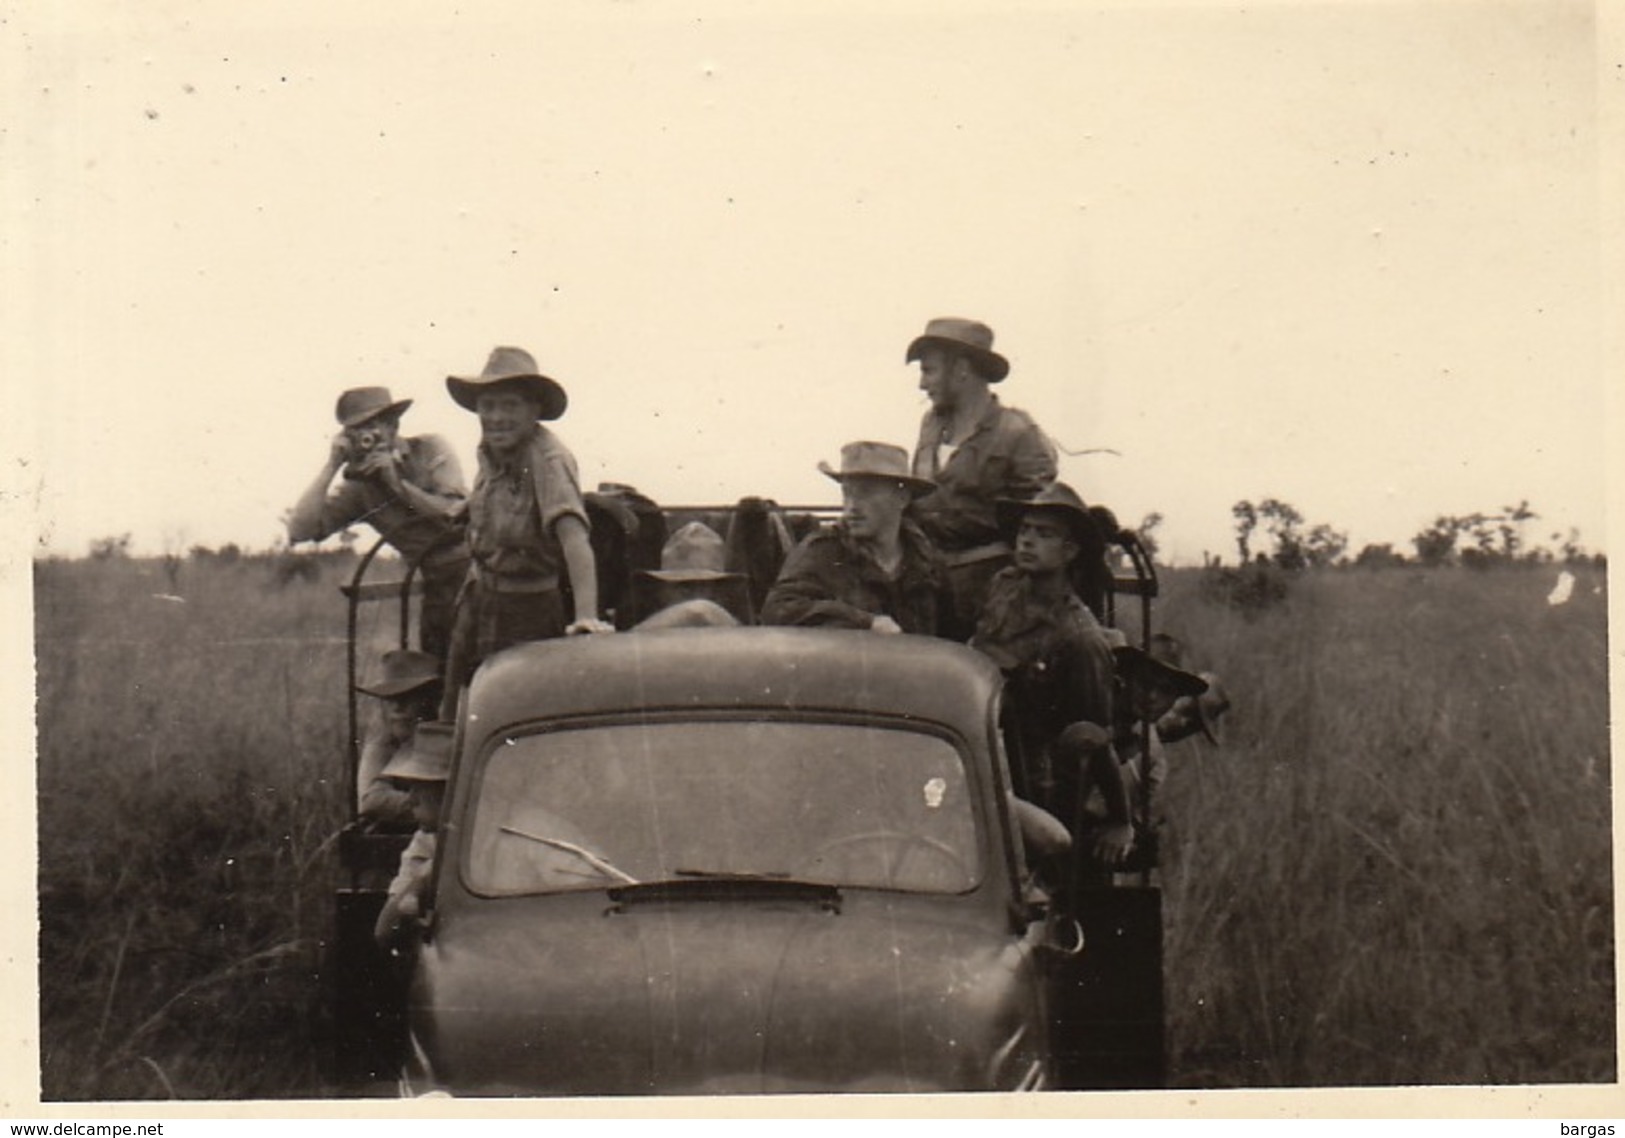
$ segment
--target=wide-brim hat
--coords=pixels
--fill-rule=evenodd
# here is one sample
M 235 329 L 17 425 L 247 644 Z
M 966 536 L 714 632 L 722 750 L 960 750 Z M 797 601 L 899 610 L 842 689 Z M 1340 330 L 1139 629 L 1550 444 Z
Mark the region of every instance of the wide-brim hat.
M 393 400 L 388 387 L 370 386 L 345 390 L 338 398 L 335 409 L 335 417 L 343 427 L 350 428 L 387 415 L 399 415 L 412 405 L 412 399 Z
M 1201 676 L 1164 663 L 1137 646 L 1122 643 L 1111 648 L 1117 673 L 1129 683 L 1160 692 L 1174 699 L 1185 697 L 1196 698 L 1207 692 L 1209 687 L 1208 681 Z
M 1159 720 L 1170 711 L 1183 707 L 1184 712 L 1195 719 L 1196 725 L 1210 742 L 1217 742 L 1202 700 L 1211 690 L 1207 678 L 1163 662 L 1137 646 L 1116 643 L 1111 649 L 1117 675 L 1145 698 L 1156 699 L 1159 703 L 1150 717 Z
M 435 782 L 445 781 L 449 776 L 452 755 L 453 725 L 438 721 L 427 721 L 418 724 L 412 740 L 401 747 L 383 768 L 381 776 L 388 779 L 402 781 Z
M 688 582 L 732 580 L 741 575 L 726 571 L 726 545 L 724 539 L 703 522 L 693 521 L 682 526 L 671 535 L 662 548 L 660 569 L 639 571 L 649 577 L 666 582 Z
M 978 372 L 990 383 L 1001 382 L 1009 373 L 1009 362 L 992 348 L 995 335 L 987 325 L 977 321 L 954 317 L 940 317 L 928 321 L 925 331 L 910 342 L 905 355 L 905 362 L 913 362 L 919 358 L 926 347 L 936 347 L 967 356 L 976 362 Z
M 936 489 L 935 483 L 914 476 L 909 466 L 908 453 L 904 448 L 891 444 L 859 440 L 841 447 L 841 466 L 837 470 L 822 460 L 818 464 L 819 471 L 837 482 L 862 478 L 894 481 L 904 486 L 914 498 L 920 497 Z
M 493 350 L 481 374 L 476 377 L 447 376 L 446 382 L 449 392 L 454 401 L 467 410 L 476 411 L 478 395 L 500 385 L 513 385 L 522 388 L 540 404 L 538 420 L 553 420 L 562 416 L 568 404 L 567 392 L 559 382 L 541 373 L 534 359 L 529 352 L 517 347 L 499 346 Z
M 1083 545 L 1098 544 L 1104 540 L 1089 507 L 1076 492 L 1064 483 L 1055 482 L 1030 499 L 999 498 L 995 500 L 995 513 L 1001 530 L 1012 540 L 1026 513 L 1036 511 L 1061 517 L 1070 527 L 1076 540 Z
M 391 699 L 426 688 L 441 681 L 441 664 L 435 656 L 416 650 L 399 649 L 385 652 L 381 658 L 381 678 L 368 686 L 357 685 L 357 691 L 379 698 Z

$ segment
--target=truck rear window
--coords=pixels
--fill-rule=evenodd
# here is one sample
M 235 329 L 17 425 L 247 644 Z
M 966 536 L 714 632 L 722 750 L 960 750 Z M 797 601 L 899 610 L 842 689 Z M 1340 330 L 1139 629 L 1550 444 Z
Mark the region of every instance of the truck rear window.
M 975 819 L 960 754 L 938 736 L 881 726 L 817 722 L 743 721 L 678 721 L 592 726 L 518 736 L 499 743 L 485 763 L 471 813 L 465 881 L 477 893 L 504 895 L 610 888 L 618 884 L 735 875 L 909 891 L 960 892 L 973 888 L 981 877 Z

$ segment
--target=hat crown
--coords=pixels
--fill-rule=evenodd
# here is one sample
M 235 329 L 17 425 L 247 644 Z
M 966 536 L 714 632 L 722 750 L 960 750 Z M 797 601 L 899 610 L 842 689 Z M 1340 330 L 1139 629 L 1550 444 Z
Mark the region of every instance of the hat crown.
M 335 417 L 343 426 L 354 426 L 390 409 L 395 403 L 388 388 L 380 386 L 369 386 L 345 390 L 338 399 L 335 409 Z
M 923 336 L 934 339 L 955 342 L 983 352 L 991 351 L 994 343 L 994 333 L 988 325 L 978 321 L 956 317 L 938 317 L 928 321 Z
M 1009 537 L 1016 532 L 1026 514 L 1033 511 L 1064 515 L 1071 526 L 1075 539 L 1090 544 L 1103 539 L 1087 506 L 1078 494 L 1065 483 L 1054 482 L 1029 499 L 998 499 L 995 503 L 995 510 L 1001 526 Z
M 381 659 L 381 675 L 374 687 L 395 687 L 425 685 L 440 679 L 440 665 L 436 657 L 421 651 L 406 649 L 397 649 L 385 652 Z
M 661 571 L 701 571 L 721 574 L 725 571 L 725 541 L 712 528 L 702 522 L 694 521 L 681 526 L 666 542 L 661 552 Z
M 1088 518 L 1089 507 L 1071 487 L 1064 483 L 1056 481 L 1045 488 L 1025 503 L 1030 507 L 1064 507 L 1078 512 Z
M 492 350 L 480 378 L 487 381 L 538 375 L 539 369 L 533 356 L 526 349 L 510 346 L 498 346 Z
M 840 478 L 851 477 L 879 477 L 908 479 L 912 477 L 907 451 L 902 447 L 886 443 L 867 441 L 858 441 L 844 445 L 841 449 L 841 464 L 836 476 Z

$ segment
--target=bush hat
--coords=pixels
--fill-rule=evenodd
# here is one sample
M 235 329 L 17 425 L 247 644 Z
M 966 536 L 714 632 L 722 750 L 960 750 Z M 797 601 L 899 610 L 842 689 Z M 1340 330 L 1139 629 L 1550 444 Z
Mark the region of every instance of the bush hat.
M 940 317 L 929 320 L 924 332 L 909 343 L 904 362 L 913 362 L 919 359 L 925 348 L 938 347 L 967 357 L 975 362 L 979 373 L 990 383 L 1001 382 L 1009 373 L 1009 363 L 1004 357 L 992 350 L 994 334 L 987 325 L 977 321 L 954 317 Z
M 1174 700 L 1188 696 L 1194 698 L 1208 692 L 1209 684 L 1203 677 L 1165 663 L 1138 647 L 1126 644 L 1112 646 L 1112 654 L 1117 673 L 1130 683 L 1145 688 Z
M 569 398 L 559 382 L 541 373 L 530 353 L 518 347 L 500 346 L 493 349 L 481 374 L 476 377 L 447 376 L 447 387 L 454 401 L 467 410 L 476 411 L 478 395 L 499 385 L 510 384 L 520 387 L 540 404 L 539 420 L 555 420 L 563 415 Z
M 444 781 L 448 778 L 451 763 L 453 732 L 453 724 L 437 721 L 426 721 L 418 724 L 412 740 L 398 750 L 381 771 L 381 776 L 388 779 L 402 781 L 433 782 Z
M 412 405 L 413 399 L 394 401 L 388 387 L 370 386 L 345 390 L 339 397 L 335 409 L 335 417 L 342 426 L 350 428 L 387 415 L 399 415 Z
M 839 483 L 851 478 L 870 478 L 894 481 L 902 485 L 916 498 L 932 492 L 936 487 L 932 481 L 915 477 L 910 469 L 907 451 L 902 447 L 878 442 L 860 441 L 847 444 L 841 448 L 841 465 L 839 471 L 820 460 L 818 470 Z
M 741 576 L 725 570 L 726 550 L 724 539 L 703 522 L 693 521 L 682 526 L 670 536 L 661 551 L 661 567 L 656 570 L 641 570 L 644 574 L 655 579 L 669 582 L 730 580 Z
M 1060 516 L 1071 528 L 1075 539 L 1082 545 L 1091 546 L 1101 544 L 1102 538 L 1089 506 L 1066 483 L 1054 482 L 1029 500 L 1002 498 L 995 500 L 995 512 L 1001 529 L 1009 539 L 1013 540 L 1023 518 L 1027 513 L 1035 511 Z
M 382 677 L 370 686 L 357 685 L 357 690 L 365 694 L 385 699 L 392 699 L 439 683 L 441 679 L 441 663 L 435 656 L 416 650 L 397 649 L 385 652 L 381 659 Z

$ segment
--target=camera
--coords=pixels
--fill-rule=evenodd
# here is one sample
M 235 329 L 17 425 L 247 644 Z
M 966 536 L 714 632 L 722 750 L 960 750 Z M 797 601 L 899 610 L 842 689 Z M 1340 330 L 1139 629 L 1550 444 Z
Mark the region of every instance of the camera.
M 366 426 L 347 432 L 349 462 L 344 471 L 344 477 L 353 480 L 369 477 L 369 475 L 357 472 L 354 468 L 354 464 L 360 462 L 376 451 L 388 447 L 390 440 L 389 432 L 375 426 Z

